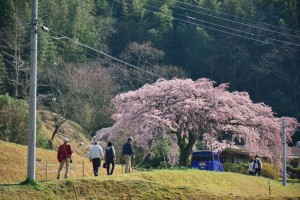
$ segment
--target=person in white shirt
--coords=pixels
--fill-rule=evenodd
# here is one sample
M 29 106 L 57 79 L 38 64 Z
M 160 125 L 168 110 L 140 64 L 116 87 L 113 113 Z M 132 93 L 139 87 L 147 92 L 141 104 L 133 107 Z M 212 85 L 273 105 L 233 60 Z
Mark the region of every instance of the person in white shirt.
M 254 161 L 251 157 L 249 164 L 249 175 L 253 175 L 253 171 L 254 173 L 253 169 Z
M 103 160 L 104 155 L 103 152 L 102 148 L 99 144 L 98 146 L 98 142 L 94 142 L 92 147 L 90 149 L 90 160 L 93 164 L 93 169 L 95 177 L 96 176 L 98 176 L 99 167 L 101 166 L 101 159 Z

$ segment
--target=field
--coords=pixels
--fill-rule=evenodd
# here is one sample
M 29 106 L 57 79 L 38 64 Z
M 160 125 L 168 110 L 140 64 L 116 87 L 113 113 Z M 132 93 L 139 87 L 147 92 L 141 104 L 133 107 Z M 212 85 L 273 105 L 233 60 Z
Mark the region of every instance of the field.
M 6 142 L 0 141 L 0 184 L 13 183 L 17 183 L 25 180 L 27 176 L 27 146 L 24 146 Z M 42 180 L 52 180 L 56 178 L 58 166 L 57 156 L 57 152 L 52 150 L 46 150 L 37 148 L 36 159 L 37 162 L 36 167 L 36 179 L 41 181 Z M 92 165 L 87 158 L 74 154 L 73 159 L 74 162 L 71 165 L 70 178 L 75 178 L 84 177 L 93 176 L 92 169 Z M 122 173 L 122 168 L 120 164 L 116 168 L 115 173 Z M 100 173 L 105 174 L 103 167 Z
M 35 184 L 24 185 L 16 184 L 0 186 L 0 199 L 21 199 L 25 200 L 34 199 L 300 199 L 300 184 L 288 184 L 287 187 L 283 187 L 280 182 L 275 181 L 271 181 L 271 195 L 269 194 L 268 179 L 259 177 L 255 177 L 238 174 L 230 173 L 211 172 L 194 170 L 158 170 L 160 171 L 133 173 L 134 174 L 119 174 L 111 176 L 102 176 L 95 178 L 79 178 L 64 180 L 56 180 L 39 182 Z
M 37 149 L 36 160 L 36 182 L 28 184 L 20 184 L 26 179 L 27 165 L 27 146 L 24 146 L 0 141 L 0 199 L 20 199 L 24 200 L 41 199 L 134 199 L 221 199 L 300 199 L 300 183 L 290 183 L 284 188 L 279 181 L 271 180 L 271 190 L 269 190 L 269 179 L 238 174 L 233 173 L 213 172 L 194 170 L 161 170 L 146 172 L 140 172 L 129 174 L 122 174 L 123 165 L 117 165 L 115 172 L 113 176 L 106 176 L 103 168 L 101 168 L 100 177 L 94 177 L 92 171 L 92 165 L 87 158 L 82 156 L 87 152 L 86 147 L 82 147 L 76 146 L 82 141 L 87 144 L 88 140 L 81 135 L 80 131 L 74 133 L 74 125 L 68 123 L 64 125 L 63 130 L 55 141 L 55 146 L 58 146 L 63 135 L 72 132 L 72 145 L 75 149 L 74 162 L 71 166 L 71 171 L 68 179 L 55 180 L 58 166 L 56 156 L 57 152 L 54 150 Z M 51 134 L 51 121 L 48 121 L 48 114 L 41 115 L 45 124 L 43 128 L 48 138 Z

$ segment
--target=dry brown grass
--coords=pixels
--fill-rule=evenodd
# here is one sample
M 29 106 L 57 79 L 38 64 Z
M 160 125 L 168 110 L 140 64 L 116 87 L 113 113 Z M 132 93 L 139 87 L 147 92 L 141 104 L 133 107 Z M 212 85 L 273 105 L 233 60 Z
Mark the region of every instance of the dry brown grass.
M 70 139 L 70 143 L 74 150 L 73 163 L 71 165 L 70 178 L 76 178 L 86 176 L 93 176 L 92 169 L 92 165 L 84 155 L 89 151 L 90 141 L 85 135 L 81 127 L 77 124 L 68 120 L 61 127 L 53 142 L 54 150 L 45 150 L 37 148 L 36 157 L 37 164 L 36 165 L 36 176 L 37 180 L 54 179 L 56 178 L 58 166 L 57 155 L 57 149 L 62 143 L 64 137 L 68 137 Z M 17 145 L 17 144 L 0 141 L 0 184 L 9 183 L 17 183 L 25 180 L 27 176 L 27 146 Z M 53 115 L 49 111 L 39 110 L 37 115 L 42 122 L 42 132 L 48 140 L 51 138 L 54 127 Z M 122 167 L 118 165 L 115 170 L 115 174 L 122 173 Z M 101 168 L 100 174 L 106 174 L 105 170 Z M 79 143 L 84 143 L 84 145 L 80 147 Z
M 2 141 L 0 141 L 0 184 L 11 183 L 17 183 L 25 180 L 27 176 L 27 155 L 28 151 L 26 146 L 19 145 Z M 47 150 L 37 148 L 36 157 L 37 164 L 36 165 L 36 176 L 37 180 L 46 180 L 46 164 L 48 164 L 47 171 L 47 179 L 55 179 L 57 174 L 58 164 L 57 157 L 57 151 Z M 92 169 L 92 165 L 87 158 L 74 154 L 73 159 L 74 162 L 71 165 L 70 178 L 76 178 L 83 177 L 83 163 L 84 165 L 84 174 L 86 177 L 93 176 Z M 116 175 L 122 173 L 122 169 L 121 165 L 117 165 L 115 171 Z M 106 172 L 105 169 L 101 168 L 100 174 L 105 176 Z
M 66 137 L 70 139 L 70 143 L 74 149 L 75 153 L 82 156 L 86 153 L 87 149 L 85 147 L 89 145 L 90 144 L 90 140 L 85 136 L 83 131 L 81 127 L 77 124 L 74 122 L 68 120 L 63 124 L 54 138 L 53 144 L 54 150 L 57 150 L 58 148 L 62 143 L 64 137 Z M 51 112 L 43 110 L 38 110 L 38 115 L 40 119 L 43 123 L 42 126 L 42 130 L 44 134 L 48 140 L 50 139 L 54 130 L 54 125 L 53 116 Z M 84 146 L 79 147 L 80 143 L 84 143 Z

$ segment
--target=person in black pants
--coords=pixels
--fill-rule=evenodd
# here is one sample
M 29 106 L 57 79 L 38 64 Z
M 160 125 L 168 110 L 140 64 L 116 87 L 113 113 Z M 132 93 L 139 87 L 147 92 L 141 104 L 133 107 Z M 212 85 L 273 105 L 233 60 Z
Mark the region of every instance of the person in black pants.
M 256 176 L 257 173 L 257 176 L 260 176 L 260 173 L 262 168 L 262 164 L 261 160 L 260 160 L 258 155 L 256 155 L 255 158 L 253 166 L 254 171 L 253 175 Z
M 115 150 L 113 146 L 113 143 L 112 142 L 108 142 L 108 143 L 105 153 L 105 161 L 107 165 L 107 175 L 112 175 L 114 170 L 115 164 L 116 155 L 115 154 Z M 110 169 L 110 163 L 112 166 L 111 172 Z
M 93 164 L 93 166 L 94 176 L 98 176 L 99 166 L 100 168 L 101 162 L 101 157 L 103 161 L 103 159 L 104 155 L 103 157 L 103 152 L 101 146 L 98 145 L 98 142 L 94 142 L 93 146 L 90 149 L 90 162 L 94 163 Z

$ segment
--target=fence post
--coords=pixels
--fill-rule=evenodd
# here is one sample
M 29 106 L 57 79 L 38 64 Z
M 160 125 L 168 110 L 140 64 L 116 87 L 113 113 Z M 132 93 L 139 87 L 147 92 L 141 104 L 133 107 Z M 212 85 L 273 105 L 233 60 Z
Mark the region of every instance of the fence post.
M 47 172 L 48 170 L 48 165 L 46 160 L 46 180 L 48 180 Z
M 78 197 L 75 185 L 73 185 L 74 190 L 75 194 L 75 196 L 76 200 L 78 200 Z
M 124 172 L 123 171 L 123 167 L 124 165 L 122 163 L 122 175 Z
M 84 171 L 84 160 L 82 165 L 83 167 L 82 174 L 83 172 L 83 178 L 85 176 Z

